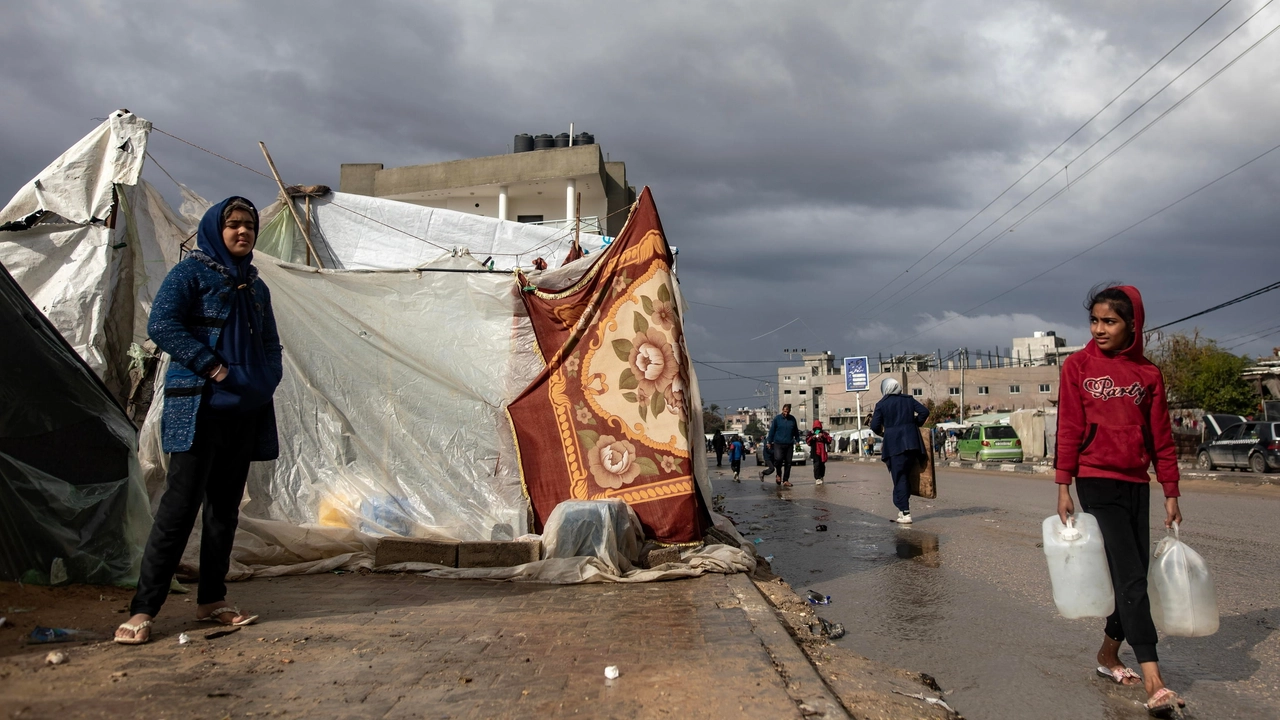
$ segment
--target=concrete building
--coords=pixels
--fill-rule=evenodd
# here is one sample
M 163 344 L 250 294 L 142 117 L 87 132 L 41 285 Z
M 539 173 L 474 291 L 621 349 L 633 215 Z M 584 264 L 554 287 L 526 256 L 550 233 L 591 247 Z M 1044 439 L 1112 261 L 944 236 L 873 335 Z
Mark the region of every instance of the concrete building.
M 607 161 L 599 145 L 593 144 L 572 145 L 431 164 L 389 168 L 380 163 L 342 163 L 339 188 L 341 192 L 391 199 L 502 219 L 562 226 L 575 221 L 577 194 L 581 194 L 582 231 L 616 237 L 627 220 L 626 208 L 636 201 L 636 189 L 627 183 L 625 163 Z
M 1032 337 L 1022 338 L 1013 338 L 1010 350 L 1010 359 L 1014 364 L 1027 365 L 1057 365 L 1069 355 L 1080 350 L 1083 346 L 1067 346 L 1064 338 L 1058 337 L 1054 331 L 1035 331 Z
M 966 416 L 989 412 L 1005 412 L 1023 409 L 1043 409 L 1056 406 L 1059 388 L 1060 361 L 1077 349 L 1069 347 L 1053 333 L 1037 333 L 1029 344 L 1026 338 L 1014 339 L 1014 347 L 1020 342 L 1040 351 L 1039 356 L 970 357 L 967 353 L 938 366 L 937 356 L 930 354 L 900 355 L 878 361 L 873 357 L 869 390 L 860 394 L 864 428 L 880 398 L 880 381 L 886 377 L 896 377 L 908 393 L 923 403 L 930 400 L 939 405 L 949 399 L 967 408 Z M 841 367 L 831 352 L 802 355 L 804 365 L 778 368 L 778 404 L 792 403 L 794 414 L 806 429 L 817 418 L 831 431 L 857 428 L 857 397 L 846 391 Z

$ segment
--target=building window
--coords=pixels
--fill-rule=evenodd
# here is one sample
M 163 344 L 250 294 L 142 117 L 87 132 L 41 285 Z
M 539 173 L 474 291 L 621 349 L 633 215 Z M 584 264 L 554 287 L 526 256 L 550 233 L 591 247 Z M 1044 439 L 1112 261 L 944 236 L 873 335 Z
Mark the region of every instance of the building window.
M 912 388 L 912 395 L 918 397 L 923 395 L 923 389 L 919 388 Z
M 791 381 L 792 377 L 788 375 L 789 376 L 784 376 L 784 380 L 787 381 Z
M 951 396 L 959 396 L 961 393 L 959 387 L 948 387 L 948 394 Z
M 989 395 L 989 386 L 977 386 L 977 395 Z
M 1046 394 L 1051 392 L 1051 388 L 1050 384 L 1044 383 L 1039 384 L 1039 393 Z
M 517 215 L 517 221 L 521 223 L 530 223 L 543 222 L 545 216 L 541 215 Z
M 1020 394 L 1021 390 L 1020 389 L 1020 385 L 1010 385 L 1009 390 L 1010 394 Z
M 799 395 L 806 395 L 806 390 L 800 390 L 798 391 Z
M 807 378 L 804 376 L 799 376 L 798 378 L 798 382 L 803 383 L 805 383 Z
M 789 390 L 784 390 L 784 395 L 790 395 L 792 391 L 788 389 Z

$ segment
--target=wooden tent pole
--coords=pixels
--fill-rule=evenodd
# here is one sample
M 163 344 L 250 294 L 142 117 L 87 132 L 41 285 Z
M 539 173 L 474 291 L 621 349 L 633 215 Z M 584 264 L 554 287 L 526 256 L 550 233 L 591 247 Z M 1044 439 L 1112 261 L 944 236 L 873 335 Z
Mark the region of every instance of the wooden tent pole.
M 317 264 L 322 270 L 324 266 L 319 254 L 314 251 L 309 234 L 309 229 L 303 223 L 292 203 L 290 198 L 264 142 L 259 141 L 259 145 L 267 161 L 273 176 L 279 187 L 283 199 L 305 240 L 309 255 L 314 255 Z
M 581 213 L 581 194 L 579 191 L 576 195 L 575 204 L 575 228 L 574 243 L 575 247 L 581 246 L 580 245 Z

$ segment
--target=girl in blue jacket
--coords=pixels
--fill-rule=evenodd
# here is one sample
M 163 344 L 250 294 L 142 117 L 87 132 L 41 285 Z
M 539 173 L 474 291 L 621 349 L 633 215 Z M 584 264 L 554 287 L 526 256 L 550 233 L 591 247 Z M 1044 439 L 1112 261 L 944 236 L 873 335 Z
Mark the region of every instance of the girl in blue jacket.
M 251 262 L 258 229 L 258 211 L 248 200 L 233 196 L 207 210 L 198 228 L 197 248 L 169 272 L 154 300 L 148 328 L 152 340 L 172 358 L 166 377 L 162 428 L 163 450 L 170 454 L 167 482 L 144 553 L 130 619 L 116 630 L 115 641 L 126 645 L 148 642 L 151 624 L 165 600 L 198 513 L 203 505 L 197 619 L 227 625 L 244 626 L 258 619 L 227 604 L 225 580 L 250 461 L 276 459 L 278 443 L 272 395 L 282 376 L 282 352 L 268 291 Z

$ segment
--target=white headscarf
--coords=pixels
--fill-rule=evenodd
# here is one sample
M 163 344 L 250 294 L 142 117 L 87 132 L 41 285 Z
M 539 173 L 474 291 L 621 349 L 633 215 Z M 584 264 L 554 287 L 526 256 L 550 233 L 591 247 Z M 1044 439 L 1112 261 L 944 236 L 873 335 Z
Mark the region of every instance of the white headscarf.
M 891 377 L 889 377 L 882 380 L 880 387 L 883 396 L 898 394 L 902 393 L 902 389 L 899 381 Z

